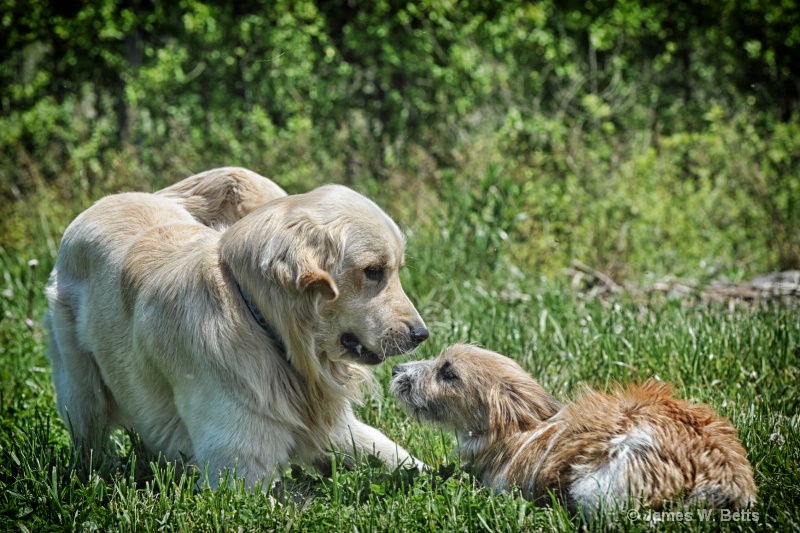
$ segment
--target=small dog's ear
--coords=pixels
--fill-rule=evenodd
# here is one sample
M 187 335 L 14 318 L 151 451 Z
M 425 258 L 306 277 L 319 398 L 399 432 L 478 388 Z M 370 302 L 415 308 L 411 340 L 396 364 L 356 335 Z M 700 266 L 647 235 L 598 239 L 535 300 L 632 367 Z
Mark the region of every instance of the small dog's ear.
M 318 270 L 309 271 L 301 275 L 299 282 L 300 290 L 305 291 L 313 290 L 318 292 L 327 300 L 332 302 L 337 299 L 339 294 L 337 286 L 331 276 L 326 272 Z
M 534 405 L 533 405 L 511 386 L 505 383 L 499 383 L 492 390 L 490 394 L 490 417 L 489 430 L 502 434 L 526 429 L 540 421 Z
M 490 399 L 489 403 L 490 413 L 489 430 L 501 434 L 505 434 L 511 431 L 515 431 L 519 429 L 519 423 L 517 415 L 518 410 L 508 388 L 505 384 L 500 383 L 493 387 L 490 393 Z
M 526 429 L 547 420 L 556 414 L 563 406 L 558 402 L 537 383 L 529 378 L 511 382 L 502 382 L 493 387 L 490 393 L 490 423 L 489 430 L 502 434 Z

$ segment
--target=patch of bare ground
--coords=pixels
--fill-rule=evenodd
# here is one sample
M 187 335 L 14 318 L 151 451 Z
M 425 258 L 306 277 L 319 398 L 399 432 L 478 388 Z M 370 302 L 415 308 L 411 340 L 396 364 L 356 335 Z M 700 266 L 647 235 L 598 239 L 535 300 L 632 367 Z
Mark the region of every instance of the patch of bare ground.
M 756 306 L 763 302 L 771 302 L 794 306 L 800 304 L 800 270 L 792 270 L 763 274 L 746 281 L 734 283 L 723 280 L 718 280 L 703 284 L 691 281 L 680 280 L 673 276 L 667 276 L 649 286 L 639 286 L 624 282 L 617 282 L 612 277 L 577 260 L 573 260 L 570 266 L 563 273 L 570 277 L 572 289 L 591 297 L 609 300 L 611 296 L 627 294 L 635 298 L 651 299 L 655 297 L 670 299 L 678 299 L 690 304 L 724 303 L 732 310 L 739 306 Z

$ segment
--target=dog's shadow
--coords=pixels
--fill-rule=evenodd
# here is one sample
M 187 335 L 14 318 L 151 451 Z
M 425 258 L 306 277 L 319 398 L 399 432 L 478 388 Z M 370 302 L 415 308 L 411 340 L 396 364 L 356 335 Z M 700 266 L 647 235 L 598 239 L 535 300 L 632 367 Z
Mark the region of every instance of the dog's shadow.
M 446 481 L 452 478 L 468 478 L 468 474 L 453 463 L 441 465 L 435 469 L 419 469 L 401 465 L 389 470 L 379 457 L 370 454 L 357 463 L 350 457 L 337 453 L 309 468 L 293 465 L 273 484 L 270 494 L 279 502 L 292 503 L 302 508 L 307 507 L 316 500 L 332 500 L 357 505 L 368 503 L 374 498 L 381 499 L 409 494 L 413 490 L 418 489 L 427 492 L 433 492 Z
M 123 483 L 137 490 L 148 489 L 156 493 L 168 491 L 171 486 L 192 487 L 201 485 L 202 474 L 198 468 L 190 462 L 190 458 L 182 456 L 180 461 L 168 461 L 163 456 L 150 452 L 136 432 L 127 429 L 113 431 L 100 453 L 88 452 L 78 449 L 71 449 L 71 457 L 66 469 L 69 476 L 75 476 L 81 483 L 86 484 L 91 480 L 98 478 L 110 483 Z
M 404 464 L 388 470 L 385 461 L 374 455 L 367 455 L 358 461 L 344 453 L 333 452 L 310 466 L 295 464 L 252 486 L 253 492 L 261 492 L 277 502 L 305 508 L 316 500 L 336 500 L 358 504 L 366 503 L 372 498 L 383 498 L 394 495 L 407 494 L 413 487 L 432 491 L 450 478 L 461 478 L 469 483 L 470 474 L 454 463 L 442 464 L 435 468 L 421 470 Z M 90 479 L 98 477 L 111 483 L 124 483 L 132 488 L 164 494 L 177 490 L 199 493 L 211 487 L 209 473 L 192 463 L 191 457 L 182 457 L 182 461 L 169 461 L 149 451 L 135 431 L 121 430 L 113 433 L 98 462 L 93 463 L 91 455 L 87 457 L 74 451 L 70 469 L 84 485 Z M 229 487 L 239 490 L 246 490 L 245 480 L 237 476 L 235 469 L 221 473 L 217 484 L 219 488 Z

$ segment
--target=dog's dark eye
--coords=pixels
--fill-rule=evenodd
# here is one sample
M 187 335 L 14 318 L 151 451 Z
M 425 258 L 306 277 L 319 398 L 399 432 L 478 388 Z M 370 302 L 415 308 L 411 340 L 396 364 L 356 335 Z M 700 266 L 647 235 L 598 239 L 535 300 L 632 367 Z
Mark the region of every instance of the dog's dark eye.
M 451 363 L 448 361 L 443 364 L 440 368 L 438 372 L 437 377 L 442 381 L 454 381 L 460 379 L 453 369 Z
M 372 266 L 364 269 L 364 274 L 369 280 L 378 282 L 382 280 L 384 275 L 384 271 L 383 267 L 377 266 Z

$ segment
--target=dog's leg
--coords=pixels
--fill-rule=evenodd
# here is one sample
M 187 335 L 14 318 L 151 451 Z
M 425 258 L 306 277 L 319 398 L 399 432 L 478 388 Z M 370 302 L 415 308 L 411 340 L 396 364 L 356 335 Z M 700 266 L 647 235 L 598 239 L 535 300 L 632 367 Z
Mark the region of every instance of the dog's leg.
M 75 448 L 80 451 L 83 464 L 88 467 L 91 461 L 96 468 L 102 451 L 102 446 L 109 429 L 109 394 L 91 353 L 81 346 L 77 337 L 75 313 L 69 303 L 63 300 L 63 294 L 58 294 L 58 288 L 53 284 L 48 289 L 50 300 L 50 307 L 46 316 L 45 325 L 50 335 L 48 355 L 52 363 L 52 369 L 57 398 L 57 408 L 69 431 Z
M 347 408 L 340 422 L 335 428 L 332 436 L 333 444 L 341 451 L 353 455 L 356 460 L 360 460 L 365 455 L 375 455 L 385 462 L 390 469 L 399 466 L 419 468 L 425 468 L 424 463 L 410 454 L 402 447 L 390 439 L 380 431 L 356 419 L 351 409 Z
M 249 489 L 262 483 L 262 490 L 269 490 L 272 482 L 280 476 L 281 469 L 289 464 L 289 453 L 296 443 L 290 429 L 282 427 L 267 417 L 255 416 L 249 411 L 240 409 L 239 402 L 221 396 L 213 398 L 213 402 L 204 401 L 205 391 L 210 390 L 201 384 L 193 391 L 198 394 L 190 398 L 178 398 L 177 402 L 187 407 L 184 413 L 185 418 L 196 422 L 187 427 L 189 436 L 194 447 L 192 461 L 205 473 L 210 487 L 217 488 L 220 483 L 232 482 L 235 478 L 244 478 Z

